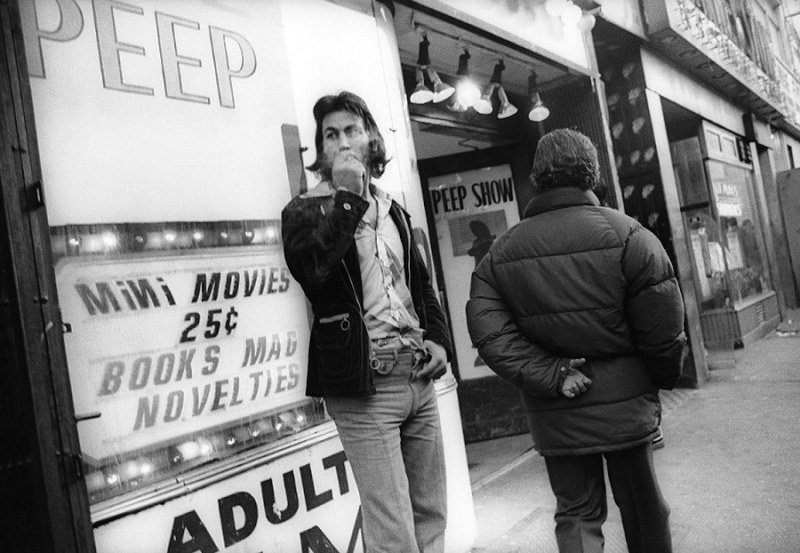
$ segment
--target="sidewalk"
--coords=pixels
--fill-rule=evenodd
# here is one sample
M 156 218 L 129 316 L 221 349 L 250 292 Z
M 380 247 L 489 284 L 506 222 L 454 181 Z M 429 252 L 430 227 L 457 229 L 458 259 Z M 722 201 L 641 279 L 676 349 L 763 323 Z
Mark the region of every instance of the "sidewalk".
M 662 425 L 666 447 L 653 453 L 663 493 L 670 507 L 674 549 L 678 553 L 749 552 L 800 552 L 800 356 L 800 335 L 780 338 L 774 332 L 744 349 L 709 354 L 710 378 L 699 390 L 682 389 L 661 393 L 664 410 Z M 522 435 L 466 445 L 477 520 L 477 536 L 473 553 L 556 552 L 553 517 L 555 500 L 550 489 L 543 459 L 532 449 L 530 437 Z M 609 516 L 604 528 L 607 553 L 627 552 L 619 511 L 609 494 Z

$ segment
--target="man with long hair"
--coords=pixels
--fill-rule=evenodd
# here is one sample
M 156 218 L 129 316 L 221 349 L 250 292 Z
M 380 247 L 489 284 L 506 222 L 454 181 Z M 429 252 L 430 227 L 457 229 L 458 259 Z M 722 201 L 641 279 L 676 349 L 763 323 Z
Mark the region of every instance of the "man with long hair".
M 660 421 L 659 388 L 672 389 L 680 374 L 685 344 L 683 302 L 671 264 L 659 240 L 635 220 L 614 209 L 601 207 L 593 191 L 600 179 L 596 148 L 586 136 L 574 130 L 559 129 L 542 136 L 536 149 L 531 176 L 536 194 L 526 207 L 523 221 L 499 237 L 473 274 L 467 315 L 471 339 L 488 366 L 520 389 L 535 447 L 544 457 L 551 486 L 556 498 L 556 537 L 560 552 L 601 552 L 604 542 L 601 528 L 607 513 L 603 460 L 615 500 L 620 509 L 629 553 L 669 553 L 672 549 L 668 519 L 669 511 L 658 486 L 652 459 L 652 443 Z
M 404 209 L 372 182 L 383 175 L 388 160 L 383 138 L 364 100 L 349 91 L 320 98 L 314 106 L 316 159 L 309 169 L 317 172 L 321 180 L 317 187 L 293 199 L 282 212 L 282 232 L 286 264 L 311 303 L 314 315 L 309 351 L 307 395 L 325 398 L 326 406 L 335 423 L 355 477 L 361 500 L 366 552 L 437 553 L 443 552 L 446 508 L 444 455 L 434 380 L 444 374 L 451 350 L 448 329 L 426 268 L 413 241 L 411 221 Z

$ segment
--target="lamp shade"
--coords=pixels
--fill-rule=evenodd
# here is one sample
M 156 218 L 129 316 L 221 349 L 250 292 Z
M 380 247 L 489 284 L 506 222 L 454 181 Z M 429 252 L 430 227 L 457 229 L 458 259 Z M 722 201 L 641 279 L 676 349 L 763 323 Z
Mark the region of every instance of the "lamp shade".
M 419 68 L 416 69 L 416 86 L 410 97 L 411 103 L 418 104 L 423 104 L 432 101 L 434 97 L 434 93 L 425 85 L 423 71 Z
M 537 93 L 536 92 L 535 99 L 532 109 L 530 111 L 528 116 L 530 120 L 535 122 L 539 122 L 543 121 L 548 118 L 550 114 L 550 110 L 546 107 Z
M 454 94 L 455 88 L 448 84 L 443 82 L 436 71 L 430 66 L 428 66 L 427 71 L 430 79 L 433 85 L 433 102 L 438 103 L 444 101 Z
M 510 102 L 504 89 L 502 85 L 499 85 L 497 89 L 498 91 L 498 97 L 500 100 L 500 106 L 497 115 L 498 119 L 504 119 L 510 117 L 514 115 L 518 112 L 518 108 L 512 104 Z
M 490 114 L 493 110 L 491 99 L 492 94 L 496 85 L 494 83 L 490 83 L 486 88 L 483 94 L 474 102 L 472 106 L 475 111 L 481 114 Z

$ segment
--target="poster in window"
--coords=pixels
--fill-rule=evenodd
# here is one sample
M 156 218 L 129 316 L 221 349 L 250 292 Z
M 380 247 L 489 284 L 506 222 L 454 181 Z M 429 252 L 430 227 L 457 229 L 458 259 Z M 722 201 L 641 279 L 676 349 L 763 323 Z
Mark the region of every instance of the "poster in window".
M 471 274 L 489 250 L 496 238 L 519 221 L 513 178 L 509 165 L 498 165 L 430 178 L 428 183 L 430 200 L 432 206 L 440 252 L 457 362 L 461 378 L 474 378 L 493 374 L 472 346 L 467 327 L 465 310 L 469 295 Z

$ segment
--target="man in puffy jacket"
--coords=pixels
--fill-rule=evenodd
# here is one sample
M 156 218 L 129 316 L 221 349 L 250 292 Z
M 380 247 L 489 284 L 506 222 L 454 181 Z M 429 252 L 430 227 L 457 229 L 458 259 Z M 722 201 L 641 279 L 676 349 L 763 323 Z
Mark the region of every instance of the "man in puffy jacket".
M 684 315 L 682 299 L 670 260 L 658 239 L 635 220 L 611 208 L 601 207 L 593 191 L 600 179 L 596 148 L 586 136 L 574 130 L 559 129 L 540 138 L 531 175 L 537 194 L 526 207 L 523 221 L 499 237 L 473 274 L 467 315 L 471 339 L 490 368 L 520 389 L 536 449 L 544 456 L 551 486 L 556 497 L 556 536 L 560 552 L 602 551 L 604 541 L 601 528 L 607 513 L 603 457 L 615 500 L 620 509 L 629 552 L 671 552 L 668 512 L 654 473 L 651 444 L 660 420 L 659 388 L 672 389 L 680 374 L 686 340 L 683 328 Z

